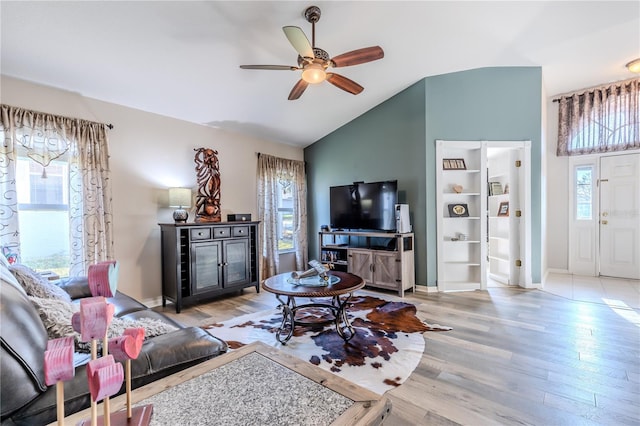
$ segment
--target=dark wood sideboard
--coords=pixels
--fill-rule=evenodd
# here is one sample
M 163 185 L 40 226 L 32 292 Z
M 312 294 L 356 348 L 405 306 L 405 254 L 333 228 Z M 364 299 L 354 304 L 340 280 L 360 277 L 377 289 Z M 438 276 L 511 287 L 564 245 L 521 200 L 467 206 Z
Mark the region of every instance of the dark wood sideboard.
M 176 311 L 179 314 L 183 304 L 193 303 L 225 293 L 238 291 L 253 285 L 259 293 L 259 222 L 253 221 L 240 222 L 192 223 L 161 223 L 162 263 L 162 303 L 165 307 L 167 299 L 175 303 Z

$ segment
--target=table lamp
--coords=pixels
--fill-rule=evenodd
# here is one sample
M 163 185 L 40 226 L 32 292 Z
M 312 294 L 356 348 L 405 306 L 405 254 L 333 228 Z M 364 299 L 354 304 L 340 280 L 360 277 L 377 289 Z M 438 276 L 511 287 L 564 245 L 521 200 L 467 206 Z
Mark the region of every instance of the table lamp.
M 179 207 L 173 212 L 173 217 L 176 223 L 183 223 L 187 221 L 188 217 L 188 213 L 183 207 L 190 208 L 191 206 L 191 202 L 192 194 L 191 189 L 187 188 L 169 188 L 169 207 Z

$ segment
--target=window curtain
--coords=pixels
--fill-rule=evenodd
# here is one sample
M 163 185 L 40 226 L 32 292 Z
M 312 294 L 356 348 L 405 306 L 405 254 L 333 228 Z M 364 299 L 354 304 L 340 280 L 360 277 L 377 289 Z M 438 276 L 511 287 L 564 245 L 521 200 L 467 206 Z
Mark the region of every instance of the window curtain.
M 106 124 L 42 113 L 2 104 L 0 128 L 3 141 L 0 163 L 0 192 L 2 196 L 0 203 L 0 234 L 2 245 L 19 254 L 20 238 L 18 218 L 18 204 L 16 186 L 16 162 L 19 149 L 24 149 L 29 157 L 45 168 L 51 161 L 66 155 L 69 162 L 69 201 L 71 276 L 85 275 L 91 263 L 113 259 L 112 215 L 107 128 Z
M 305 167 L 303 161 L 290 160 L 259 153 L 258 164 L 258 217 L 261 222 L 262 236 L 262 255 L 261 278 L 265 279 L 279 273 L 278 234 L 277 236 L 279 182 L 282 180 L 290 182 L 292 186 L 293 208 L 293 235 L 295 255 L 295 265 L 297 270 L 305 270 L 308 259 L 307 219 L 306 204 L 307 193 Z
M 559 104 L 559 121 L 557 155 L 562 156 L 588 154 L 627 150 L 640 148 L 640 79 L 633 79 L 621 82 L 589 89 L 584 91 L 561 96 L 558 100 Z

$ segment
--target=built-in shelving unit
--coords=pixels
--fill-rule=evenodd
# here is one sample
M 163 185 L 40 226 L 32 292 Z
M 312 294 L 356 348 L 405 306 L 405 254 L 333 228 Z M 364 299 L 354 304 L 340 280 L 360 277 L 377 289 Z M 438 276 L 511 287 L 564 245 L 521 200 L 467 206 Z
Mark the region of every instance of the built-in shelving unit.
M 404 291 L 415 288 L 414 233 L 404 233 L 400 234 L 379 232 L 335 231 L 329 232 L 319 231 L 320 259 L 323 263 L 328 264 L 335 270 L 350 272 L 363 278 L 367 286 L 398 291 L 400 296 L 404 297 Z
M 484 219 L 486 210 L 486 159 L 484 145 L 480 142 L 436 141 L 436 166 L 438 250 L 438 287 L 440 291 L 474 290 L 486 288 L 486 245 L 486 223 Z M 455 206 L 463 206 L 457 216 Z M 454 168 L 448 168 L 451 161 L 457 162 L 450 165 Z
M 488 278 L 501 283 L 526 287 L 531 285 L 530 266 L 531 254 L 530 223 L 526 212 L 530 211 L 530 178 L 529 173 L 530 141 L 447 141 L 437 140 L 436 148 L 437 258 L 438 290 L 451 291 L 486 289 Z M 465 206 L 457 212 L 451 206 Z

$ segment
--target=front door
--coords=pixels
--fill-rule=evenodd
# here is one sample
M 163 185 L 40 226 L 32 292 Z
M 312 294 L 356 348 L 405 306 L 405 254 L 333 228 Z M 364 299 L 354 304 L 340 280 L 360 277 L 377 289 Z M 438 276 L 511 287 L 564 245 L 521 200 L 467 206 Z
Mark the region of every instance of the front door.
M 600 275 L 633 279 L 640 279 L 640 154 L 627 154 L 622 155 L 602 157 L 600 167 Z

